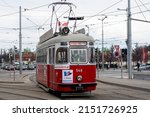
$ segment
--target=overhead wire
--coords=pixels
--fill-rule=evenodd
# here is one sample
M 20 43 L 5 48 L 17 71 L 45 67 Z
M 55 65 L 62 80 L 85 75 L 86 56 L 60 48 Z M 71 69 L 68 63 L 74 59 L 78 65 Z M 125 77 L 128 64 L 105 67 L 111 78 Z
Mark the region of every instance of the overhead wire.
M 41 7 L 44 7 L 50 4 L 44 4 L 44 5 L 41 5 L 36 7 L 30 8 L 29 9 L 26 9 L 26 11 L 36 10 L 35 9 L 41 8 Z M 95 17 L 95 16 L 99 16 L 99 13 L 100 15 L 104 15 L 104 14 L 100 14 L 101 13 L 104 12 L 105 10 L 109 9 L 109 7 L 97 13 L 97 14 L 90 16 L 89 17 Z M 0 17 L 9 16 L 9 15 L 13 15 L 19 13 L 19 12 L 8 13 L 8 14 L 1 15 Z M 150 5 L 150 3 L 145 3 L 145 4 L 143 4 L 145 7 L 146 5 Z M 132 10 L 133 8 L 137 8 L 138 6 L 131 7 Z M 110 8 L 113 7 L 115 4 L 111 5 Z M 121 2 L 122 0 L 118 1 Z M 139 6 L 142 6 L 142 5 L 139 5 Z M 117 12 L 117 11 L 114 11 L 114 12 Z M 118 4 L 118 2 L 116 4 Z M 24 13 L 25 11 L 23 11 Z M 107 14 L 106 12 L 105 14 Z M 9 6 L 8 6 L 9 7 Z M 15 7 L 16 8 L 16 7 Z M 88 17 L 88 16 L 87 17 Z
M 113 4 L 99 12 L 87 19 L 77 24 L 78 25 L 84 22 L 89 20 L 94 17 L 107 10 L 111 8 L 119 3 L 123 1 L 124 0 L 119 0 L 119 1 Z
M 121 2 L 122 0 L 119 1 L 109 7 L 108 7 L 105 9 L 97 13 L 97 14 L 90 16 L 91 18 L 96 16 L 99 16 L 99 15 L 104 15 L 104 14 L 99 14 L 114 6 L 115 5 Z M 44 5 L 38 6 L 30 9 L 28 9 L 26 11 L 34 10 L 45 6 L 50 4 L 44 4 Z M 39 26 L 39 25 L 36 24 L 36 23 L 33 22 L 32 20 L 30 20 L 29 18 L 26 18 L 28 21 L 32 22 L 35 26 Z M 120 11 L 111 11 L 112 12 L 104 13 L 108 15 L 109 14 L 115 13 Z M 49 18 L 41 25 L 40 26 L 44 26 L 46 22 L 46 24 Z M 147 11 L 141 11 L 141 12 L 133 13 L 133 16 L 134 14 L 142 13 L 142 12 L 147 12 Z M 5 16 L 7 16 L 7 15 L 12 15 L 18 13 L 18 12 L 15 12 L 11 14 L 7 14 Z M 143 5 L 147 5 L 150 4 L 150 3 L 147 3 Z M 119 14 L 119 15 L 125 15 L 125 14 Z M 18 28 L 12 28 L 13 30 Z M 114 16 L 116 16 L 116 14 L 114 14 Z M 141 5 L 138 5 L 138 6 L 141 6 Z M 132 7 L 132 8 L 135 8 L 135 7 Z M 22 12 L 25 12 L 25 11 L 22 11 Z M 0 16 L 0 17 L 2 17 Z M 31 27 L 33 27 L 31 26 Z M 136 6 L 137 7 L 137 6 Z M 118 15 L 118 14 L 117 14 Z M 113 16 L 113 15 L 112 15 Z M 89 19 L 88 20 L 89 20 Z M 30 27 L 29 27 L 30 28 Z M 11 28 L 10 28 L 11 29 Z
M 150 11 L 148 10 L 144 10 L 146 11 L 143 11 L 132 13 L 132 15 L 139 14 Z
M 33 10 L 37 8 L 39 8 L 44 6 L 46 5 L 42 5 L 42 6 L 31 8 L 33 9 L 27 9 L 29 10 Z M 24 17 L 31 22 L 36 26 L 39 26 L 36 24 L 28 18 Z M 60 16 L 58 17 L 60 17 L 67 12 L 68 12 L 68 10 Z M 6 14 L 8 15 L 4 15 L 7 16 L 11 14 Z M 17 13 L 19 12 L 15 12 L 15 14 Z M 13 12 L 12 14 L 14 14 Z M 121 0 L 121 1 L 122 1 L 123 0 Z M 113 5 L 112 4 L 112 6 L 113 6 Z M 106 10 L 106 9 L 105 8 L 105 10 Z M 23 12 L 24 12 L 24 11 L 23 10 Z
M 3 14 L 5 15 L 0 15 L 0 17 L 4 17 L 14 15 L 20 13 L 18 12 L 12 12 L 14 13 Z
M 150 10 L 145 6 L 147 5 L 143 4 L 144 3 L 140 0 L 139 0 L 141 3 L 145 8 L 145 10 L 146 8 L 148 12 L 149 11 L 150 13 Z
M 15 7 L 10 5 L 4 0 L 0 0 L 1 1 L 8 6 L 4 6 L 6 7 L 15 8 Z
M 136 3 L 143 16 L 146 21 L 148 20 L 146 18 L 140 7 L 137 1 L 138 0 L 135 0 Z
M 6 7 L 9 8 L 7 7 L 11 8 L 9 6 L 0 4 L 0 6 L 5 7 Z
M 94 15 L 97 16 L 105 16 L 103 15 L 109 16 L 114 16 L 127 15 L 125 13 L 119 14 L 114 14 L 112 13 L 122 12 L 118 10 L 114 10 L 116 11 L 106 12 L 102 14 Z M 137 7 L 137 5 L 130 8 L 132 9 L 143 6 L 144 5 L 146 7 L 146 5 L 150 5 L 150 3 L 142 3 L 144 4 L 143 5 L 139 5 Z M 131 14 L 133 15 L 134 14 L 138 14 L 143 12 L 147 12 L 150 11 L 147 7 L 147 10 L 146 11 L 136 12 Z M 83 16 L 88 18 L 90 17 L 93 17 L 93 15 L 89 15 L 91 16 Z M 113 15 L 111 15 L 111 14 L 112 14 Z
M 150 2 L 146 3 L 145 3 L 141 5 L 138 5 L 141 6 L 146 5 L 144 6 L 149 5 L 150 5 Z M 132 9 L 139 7 L 138 6 L 134 6 L 132 7 L 130 8 Z
M 27 19 L 24 15 L 23 17 L 24 17 L 29 21 L 35 25 L 35 26 L 39 27 L 39 25 L 38 25 L 34 22 L 28 18 Z
M 45 4 L 43 5 L 42 5 L 28 9 L 25 10 L 27 11 L 36 9 L 47 6 L 50 4 Z M 18 11 L 19 12 L 14 12 L 2 15 L 0 15 L 0 17 L 10 16 L 11 15 L 18 14 L 20 12 Z M 10 8 L 15 8 L 13 7 L 12 7 Z M 26 12 L 24 11 L 23 11 L 21 12 Z

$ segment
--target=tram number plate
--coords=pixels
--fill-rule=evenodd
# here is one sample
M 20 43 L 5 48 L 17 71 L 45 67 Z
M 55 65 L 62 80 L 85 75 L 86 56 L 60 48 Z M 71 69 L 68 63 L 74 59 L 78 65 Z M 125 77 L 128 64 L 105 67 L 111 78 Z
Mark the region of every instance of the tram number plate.
M 78 91 L 82 91 L 83 89 L 83 87 L 76 87 L 77 92 Z

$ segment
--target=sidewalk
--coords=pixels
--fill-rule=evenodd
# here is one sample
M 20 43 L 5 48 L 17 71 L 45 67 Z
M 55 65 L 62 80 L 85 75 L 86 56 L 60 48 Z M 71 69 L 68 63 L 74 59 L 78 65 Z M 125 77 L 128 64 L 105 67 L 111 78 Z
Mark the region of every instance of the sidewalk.
M 14 75 L 14 72 L 15 71 L 5 71 L 7 70 L 3 71 L 1 69 L 0 74 L 1 72 L 0 77 L 0 83 L 24 83 L 26 79 L 23 78 L 27 76 L 27 75 L 28 74 L 24 73 L 20 75 L 18 71 L 17 70 Z
M 100 82 L 113 85 L 121 86 L 123 87 L 136 89 L 140 90 L 149 91 L 150 93 L 150 80 L 134 79 L 128 79 L 128 75 L 126 70 L 124 71 L 123 72 L 123 78 L 121 78 L 121 75 L 120 70 L 106 70 L 102 72 L 101 70 L 99 73 L 99 78 L 98 76 L 98 72 L 97 75 L 97 81 Z M 150 72 L 145 72 L 144 71 L 144 76 L 145 74 L 150 76 Z M 140 75 L 143 74 L 143 73 L 135 72 L 134 74 Z

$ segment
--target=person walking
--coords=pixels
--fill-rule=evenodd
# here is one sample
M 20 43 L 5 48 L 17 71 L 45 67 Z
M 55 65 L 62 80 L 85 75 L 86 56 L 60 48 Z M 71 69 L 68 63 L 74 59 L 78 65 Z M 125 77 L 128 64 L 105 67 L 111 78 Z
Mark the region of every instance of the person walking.
M 137 70 L 140 71 L 140 63 L 138 61 L 137 66 Z

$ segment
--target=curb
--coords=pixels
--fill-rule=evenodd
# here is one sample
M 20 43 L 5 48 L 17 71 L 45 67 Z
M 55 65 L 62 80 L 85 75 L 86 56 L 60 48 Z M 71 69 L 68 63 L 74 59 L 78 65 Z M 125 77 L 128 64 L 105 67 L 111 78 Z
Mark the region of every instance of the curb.
M 0 81 L 0 83 L 6 83 L 19 84 L 23 84 L 25 82 L 17 81 Z
M 135 79 L 146 80 L 150 80 L 150 74 L 141 74 L 135 73 L 137 74 L 133 74 L 133 78 Z M 140 77 L 144 75 L 145 77 L 144 78 Z

